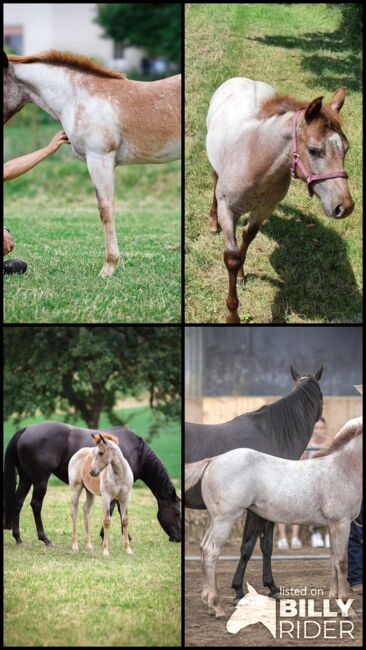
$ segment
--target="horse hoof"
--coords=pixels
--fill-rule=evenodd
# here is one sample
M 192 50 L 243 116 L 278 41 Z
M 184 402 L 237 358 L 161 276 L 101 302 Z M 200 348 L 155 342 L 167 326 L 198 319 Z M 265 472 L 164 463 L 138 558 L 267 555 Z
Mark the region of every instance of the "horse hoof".
M 133 551 L 131 551 L 133 550 L 129 548 L 128 550 L 127 548 L 127 554 L 130 555 L 134 555 Z
M 20 545 L 24 543 L 23 542 L 20 538 L 19 540 L 16 540 L 16 545 Z
M 71 549 L 73 552 L 79 552 L 79 547 L 77 546 L 72 546 Z
M 215 618 L 218 619 L 222 618 L 226 618 L 226 615 L 224 611 L 222 610 L 223 611 L 219 611 L 215 613 Z
M 270 597 L 275 599 L 277 600 L 281 599 L 281 595 L 279 591 L 274 593 L 269 594 Z

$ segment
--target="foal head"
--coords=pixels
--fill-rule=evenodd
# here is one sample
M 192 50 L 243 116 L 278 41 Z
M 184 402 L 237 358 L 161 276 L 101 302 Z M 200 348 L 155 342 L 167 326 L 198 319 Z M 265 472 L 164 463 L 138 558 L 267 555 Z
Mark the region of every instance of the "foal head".
M 339 113 L 345 101 L 345 88 L 341 87 L 334 95 L 330 104 L 323 105 L 321 97 L 315 99 L 306 106 L 302 118 L 299 122 L 297 132 L 299 156 L 308 171 L 313 175 L 332 173 L 344 169 L 344 159 L 349 147 L 348 141 L 340 126 Z M 347 178 L 338 177 L 327 179 L 317 180 L 312 183 L 312 189 L 319 199 L 322 205 L 325 214 L 334 218 L 344 218 L 352 213 L 354 206 L 349 190 Z
M 29 99 L 26 89 L 15 77 L 13 64 L 9 63 L 8 58 L 4 51 L 3 56 L 3 123 L 5 123 L 16 113 L 20 110 Z
M 119 445 L 119 439 L 109 433 L 99 434 L 92 434 L 93 440 L 96 447 L 93 451 L 93 459 L 90 471 L 90 476 L 97 477 L 107 465 L 111 463 L 113 456 L 113 448 L 108 441 L 111 441 Z

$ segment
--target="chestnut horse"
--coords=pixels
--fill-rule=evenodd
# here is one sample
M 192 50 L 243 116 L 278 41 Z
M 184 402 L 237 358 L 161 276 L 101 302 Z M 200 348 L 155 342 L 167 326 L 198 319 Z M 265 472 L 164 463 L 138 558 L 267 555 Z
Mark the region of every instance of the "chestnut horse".
M 114 170 L 117 165 L 136 163 L 162 163 L 180 158 L 181 136 L 181 75 L 150 82 L 130 81 L 122 74 L 109 69 L 82 56 L 51 50 L 30 56 L 4 55 L 4 124 L 28 102 L 33 102 L 61 123 L 76 156 L 86 162 L 96 193 L 97 201 L 105 236 L 105 261 L 100 276 L 105 277 L 111 276 L 119 263 L 120 256 L 115 227 L 114 190 Z
M 292 175 L 307 182 L 309 195 L 317 194 L 325 214 L 337 219 L 346 217 L 352 213 L 354 204 L 349 192 L 347 175 L 343 168 L 344 159 L 348 148 L 348 142 L 340 126 L 339 113 L 345 101 L 345 88 L 341 87 L 334 95 L 329 104 L 322 104 L 323 96 L 310 101 L 303 101 L 284 95 L 277 95 L 274 89 L 266 83 L 243 78 L 233 78 L 221 85 L 212 97 L 207 117 L 207 153 L 214 173 L 214 193 L 210 216 L 210 230 L 215 233 L 222 229 L 225 242 L 224 259 L 229 278 L 229 289 L 226 303 L 229 312 L 227 322 L 239 323 L 237 285 L 244 282 L 244 265 L 248 247 L 255 237 L 261 225 L 271 214 L 277 205 L 286 196 Z M 236 226 L 240 216 L 250 212 L 249 220 L 242 232 L 242 243 L 239 249 L 236 237 Z

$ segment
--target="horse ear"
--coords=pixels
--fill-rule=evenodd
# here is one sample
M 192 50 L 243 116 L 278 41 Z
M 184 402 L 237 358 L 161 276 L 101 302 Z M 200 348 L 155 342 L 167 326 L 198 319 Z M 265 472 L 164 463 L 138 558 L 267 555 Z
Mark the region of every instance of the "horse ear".
M 5 69 L 9 67 L 9 63 L 8 58 L 5 52 L 3 52 L 3 68 Z
M 354 385 L 354 387 L 362 396 L 363 392 L 363 385 Z
M 323 364 L 321 367 L 314 376 L 317 381 L 319 381 L 322 375 L 323 369 Z
M 305 119 L 307 123 L 309 123 L 315 119 L 319 114 L 322 107 L 322 103 L 323 97 L 319 97 L 310 102 L 305 111 Z
M 345 100 L 346 88 L 347 87 L 342 86 L 337 90 L 332 99 L 330 103 L 331 108 L 337 112 L 341 112 L 340 111 L 343 106 Z
M 102 441 L 105 445 L 106 443 L 106 442 L 101 433 L 99 435 L 100 441 Z
M 295 369 L 291 366 L 291 374 L 295 382 L 296 381 L 298 380 L 300 376 L 299 373 L 297 373 Z
M 253 595 L 256 595 L 257 593 L 254 587 L 252 587 L 247 581 L 247 584 L 248 592 Z

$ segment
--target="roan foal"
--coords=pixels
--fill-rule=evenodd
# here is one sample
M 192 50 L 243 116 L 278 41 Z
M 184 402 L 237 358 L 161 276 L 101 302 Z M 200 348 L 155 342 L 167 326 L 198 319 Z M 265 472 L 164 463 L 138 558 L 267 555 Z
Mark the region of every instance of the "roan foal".
M 348 142 L 341 128 L 339 114 L 345 100 L 345 88 L 341 87 L 334 95 L 329 104 L 322 104 L 323 97 L 318 97 L 310 101 L 304 101 L 285 95 L 277 95 L 274 89 L 266 83 L 239 77 L 228 80 L 218 88 L 212 97 L 207 117 L 207 152 L 214 174 L 214 193 L 210 216 L 210 231 L 217 232 L 221 227 L 225 242 L 224 259 L 229 278 L 229 288 L 227 300 L 228 315 L 227 322 L 239 323 L 238 302 L 236 285 L 244 282 L 244 265 L 248 247 L 255 237 L 261 225 L 271 214 L 287 193 L 292 175 L 307 182 L 309 197 L 316 193 L 326 215 L 338 219 L 348 216 L 353 210 L 354 204 L 349 192 L 347 174 L 343 168 L 345 155 L 348 149 Z M 236 227 L 240 216 L 249 212 L 249 220 L 242 232 L 242 243 L 239 249 L 236 237 Z
M 101 495 L 104 515 L 103 524 L 104 528 L 103 549 L 103 557 L 109 557 L 109 550 L 110 504 L 114 499 L 119 502 L 120 508 L 121 525 L 125 548 L 129 556 L 133 554 L 130 546 L 128 534 L 128 506 L 131 499 L 133 476 L 130 466 L 124 457 L 118 445 L 118 438 L 108 433 L 92 434 L 96 448 L 82 448 L 73 455 L 68 466 L 69 482 L 72 493 L 71 499 L 72 503 L 72 551 L 79 551 L 77 539 L 77 520 L 78 504 L 82 488 L 86 489 L 86 500 L 84 506 L 84 538 L 86 550 L 92 550 L 89 528 L 89 519 L 90 511 L 95 495 Z

